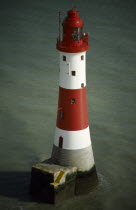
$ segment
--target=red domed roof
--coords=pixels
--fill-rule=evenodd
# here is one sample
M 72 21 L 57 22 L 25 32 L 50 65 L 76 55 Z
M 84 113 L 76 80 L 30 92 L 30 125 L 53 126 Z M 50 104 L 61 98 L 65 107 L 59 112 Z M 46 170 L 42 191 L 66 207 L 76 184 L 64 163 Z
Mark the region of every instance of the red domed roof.
M 63 26 L 66 25 L 70 27 L 77 28 L 82 27 L 84 24 L 82 20 L 78 15 L 78 11 L 77 11 L 73 9 L 71 11 L 70 9 L 67 13 L 67 16 L 64 20 L 62 24 Z

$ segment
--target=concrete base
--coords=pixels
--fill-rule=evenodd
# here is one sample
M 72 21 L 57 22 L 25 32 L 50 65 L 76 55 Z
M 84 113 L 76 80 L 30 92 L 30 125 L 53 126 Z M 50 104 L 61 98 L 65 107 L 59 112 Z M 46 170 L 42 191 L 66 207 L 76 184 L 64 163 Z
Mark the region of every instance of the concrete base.
M 77 172 L 77 168 L 75 167 L 64 167 L 59 165 L 55 165 L 49 160 L 46 161 L 42 163 L 38 163 L 32 166 L 31 179 L 31 188 L 30 186 L 31 193 L 34 199 L 44 202 L 49 203 L 58 203 L 75 195 L 75 187 Z
M 60 203 L 74 196 L 75 195 L 80 195 L 89 193 L 96 186 L 98 182 L 97 174 L 96 171 L 95 166 L 90 170 L 86 172 L 79 172 L 76 167 L 72 167 L 68 166 L 67 167 L 58 165 L 52 163 L 51 159 L 49 159 L 45 161 L 44 162 L 35 164 L 32 166 L 31 179 L 31 185 L 30 190 L 33 198 L 39 202 L 44 202 L 53 204 L 58 203 Z
M 77 167 L 79 173 L 86 174 L 91 172 L 95 165 L 93 155 L 92 149 L 91 145 L 85 148 L 81 149 L 73 150 L 69 150 L 57 147 L 56 145 L 53 145 L 52 154 L 51 158 L 53 163 L 56 164 L 64 166 L 73 166 Z

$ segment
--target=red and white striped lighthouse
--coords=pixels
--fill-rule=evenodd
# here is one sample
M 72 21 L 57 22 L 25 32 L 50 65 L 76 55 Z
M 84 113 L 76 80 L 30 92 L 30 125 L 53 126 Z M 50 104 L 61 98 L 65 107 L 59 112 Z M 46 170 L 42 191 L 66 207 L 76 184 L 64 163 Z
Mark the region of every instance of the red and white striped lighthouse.
M 83 32 L 83 27 L 84 23 L 78 15 L 78 13 L 75 9 L 71 9 L 73 10 L 68 11 L 66 17 L 62 23 L 62 27 L 63 31 L 57 40 L 57 44 L 56 47 L 60 54 L 60 60 L 59 83 L 59 96 L 56 127 L 54 143 L 52 153 L 52 162 L 64 166 L 76 166 L 78 169 L 78 171 L 87 172 L 91 170 L 94 166 L 94 160 L 92 148 L 89 128 L 88 115 L 86 93 L 86 52 L 89 48 L 88 39 L 88 34 Z

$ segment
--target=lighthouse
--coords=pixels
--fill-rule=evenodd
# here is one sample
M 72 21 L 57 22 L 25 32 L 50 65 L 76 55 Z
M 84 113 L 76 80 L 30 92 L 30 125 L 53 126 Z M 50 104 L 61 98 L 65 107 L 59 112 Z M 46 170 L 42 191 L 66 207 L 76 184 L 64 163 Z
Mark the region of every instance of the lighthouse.
M 57 165 L 66 166 L 73 166 L 77 167 L 78 172 L 90 172 L 95 166 L 92 148 L 89 125 L 88 116 L 87 98 L 86 91 L 86 52 L 89 48 L 88 38 L 88 34 L 84 32 L 83 28 L 84 24 L 82 20 L 79 16 L 77 10 L 73 9 L 68 12 L 62 23 L 62 34 L 59 29 L 59 38 L 58 36 L 56 47 L 59 52 L 59 91 L 58 104 L 56 126 L 54 141 L 51 158 L 52 162 Z
M 51 158 L 39 163 L 33 164 L 32 166 L 30 191 L 33 197 L 49 203 L 55 203 L 62 202 L 62 200 L 67 199 L 75 195 L 80 195 L 88 193 L 98 182 L 92 148 L 91 141 L 88 117 L 87 99 L 86 90 L 86 52 L 89 48 L 88 39 L 88 34 L 84 32 L 83 28 L 84 24 L 82 20 L 79 16 L 77 10 L 73 9 L 68 11 L 66 16 L 62 23 L 62 29 L 60 26 L 60 15 L 59 18 L 59 38 L 58 36 L 56 47 L 59 52 L 59 91 L 57 115 L 56 126 L 52 151 Z M 79 177 L 87 174 L 92 174 L 83 179 Z

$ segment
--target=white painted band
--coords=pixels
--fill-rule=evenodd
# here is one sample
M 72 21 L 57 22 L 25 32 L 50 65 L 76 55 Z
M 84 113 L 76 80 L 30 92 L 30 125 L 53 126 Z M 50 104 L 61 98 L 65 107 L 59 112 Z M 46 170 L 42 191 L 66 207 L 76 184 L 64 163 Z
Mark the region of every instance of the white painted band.
M 56 127 L 54 143 L 58 148 L 59 146 L 59 140 L 61 136 L 63 138 L 63 142 L 62 147 L 64 149 L 68 149 L 73 150 L 80 149 L 88 147 L 91 143 L 91 139 L 90 135 L 89 126 L 85 129 L 76 131 L 68 131 L 60 129 Z
M 86 50 L 85 52 L 77 53 L 68 53 L 60 52 L 60 70 L 59 85 L 60 87 L 68 89 L 79 89 L 86 86 Z M 64 58 L 65 56 L 65 60 Z

